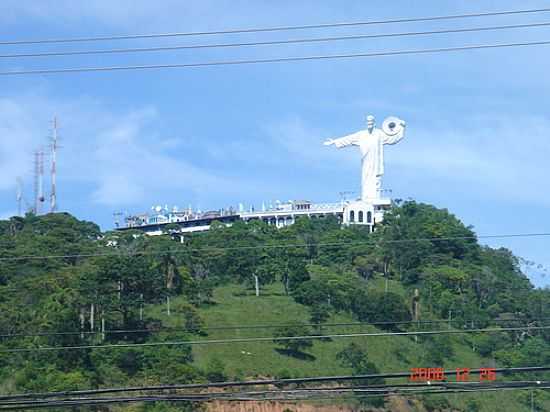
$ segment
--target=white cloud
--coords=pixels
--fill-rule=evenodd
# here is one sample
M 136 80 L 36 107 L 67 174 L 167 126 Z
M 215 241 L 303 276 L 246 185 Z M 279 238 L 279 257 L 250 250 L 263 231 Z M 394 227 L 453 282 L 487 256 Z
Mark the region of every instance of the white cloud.
M 38 148 L 40 140 L 39 136 L 43 135 L 38 128 L 33 125 L 34 123 L 31 113 L 27 112 L 22 105 L 8 99 L 0 99 L 0 171 L 0 190 L 3 190 L 14 187 L 16 177 L 25 175 L 32 170 L 32 165 L 30 161 L 32 150 Z
M 462 186 L 466 191 L 528 204 L 550 204 L 550 193 L 544 188 L 548 187 L 547 174 L 547 160 L 550 156 L 550 147 L 547 136 L 550 129 L 550 121 L 542 117 L 515 114 L 513 123 L 509 121 L 513 116 L 487 114 L 464 122 L 449 123 L 435 122 L 428 127 L 410 120 L 405 140 L 398 145 L 387 150 L 386 160 L 390 173 L 396 166 L 420 184 L 429 185 L 433 177 L 446 180 L 456 188 Z M 305 166 L 332 173 L 359 173 L 359 155 L 355 149 L 336 150 L 322 146 L 322 141 L 329 136 L 328 132 L 309 125 L 302 118 L 294 117 L 268 127 L 266 133 L 274 144 L 283 149 L 297 162 L 302 162 Z M 355 130 L 342 130 L 342 136 Z
M 466 123 L 436 125 L 432 128 L 410 128 L 408 138 L 398 150 L 392 151 L 388 158 L 390 164 L 400 166 L 413 173 L 424 174 L 427 183 L 433 175 L 450 181 L 467 183 L 472 191 L 483 192 L 487 195 L 496 196 L 517 202 L 529 203 L 550 204 L 550 193 L 543 189 L 548 187 L 546 172 L 547 160 L 550 156 L 550 147 L 547 142 L 550 122 L 540 117 L 514 115 L 514 122 L 510 122 L 511 117 L 500 115 L 481 116 Z
M 290 163 L 300 162 L 304 167 L 329 170 L 345 168 L 349 169 L 351 160 L 359 161 L 359 156 L 354 150 L 345 150 L 339 151 L 331 147 L 324 146 L 323 143 L 326 139 L 336 137 L 321 129 L 308 124 L 301 118 L 297 116 L 293 116 L 285 119 L 280 122 L 269 125 L 265 128 L 264 132 L 267 137 L 267 143 L 275 149 L 282 149 L 286 154 L 294 159 Z M 350 130 L 341 134 L 354 132 Z
M 116 25 L 135 26 L 154 20 L 154 16 L 159 15 L 159 11 L 170 9 L 184 15 L 189 6 L 184 6 L 181 1 L 173 0 L 164 0 L 162 9 L 157 2 L 134 0 L 119 0 L 115 2 L 106 0 L 88 0 L 84 2 L 76 2 L 72 0 L 47 0 L 28 2 L 24 2 L 12 0 L 3 0 L 3 21 L 12 22 L 24 17 L 49 22 L 55 21 L 69 23 L 75 23 L 86 19 L 99 21 L 109 25 Z M 163 13 L 169 15 L 171 13 Z
M 126 175 L 119 175 L 116 171 L 113 175 L 101 180 L 98 188 L 93 192 L 92 197 L 97 203 L 109 206 L 116 206 L 124 204 L 136 204 L 142 201 L 145 193 L 143 188 L 133 179 Z
M 129 109 L 124 113 L 113 113 L 95 100 L 59 101 L 42 97 L 31 96 L 0 100 L 0 165 L 0 191 L 14 191 L 16 176 L 25 176 L 27 201 L 31 198 L 32 152 L 38 145 L 45 144 L 49 119 L 45 117 L 43 107 L 55 108 L 61 123 L 60 131 L 62 148 L 58 156 L 59 184 L 77 189 L 78 185 L 85 183 L 92 186 L 92 192 L 85 201 L 108 206 L 137 205 L 150 200 L 155 196 L 180 191 L 183 197 L 189 197 L 208 188 L 223 193 L 239 190 L 242 186 L 192 164 L 189 159 L 179 157 L 173 149 L 177 144 L 177 138 L 164 139 L 157 130 L 161 118 L 154 108 Z
M 274 15 L 285 16 L 285 10 L 276 4 L 263 4 L 261 10 L 255 10 L 249 2 L 216 0 L 187 1 L 175 0 L 88 0 L 84 1 L 64 0 L 49 0 L 31 1 L 3 0 L 0 23 L 17 25 L 21 20 L 38 21 L 54 27 L 62 24 L 64 28 L 71 27 L 87 28 L 87 32 L 104 27 L 110 27 L 120 30 L 142 32 L 152 30 L 161 32 L 170 31 L 187 31 L 217 29 L 221 26 L 250 25 L 250 19 L 253 15 L 256 24 L 271 19 Z

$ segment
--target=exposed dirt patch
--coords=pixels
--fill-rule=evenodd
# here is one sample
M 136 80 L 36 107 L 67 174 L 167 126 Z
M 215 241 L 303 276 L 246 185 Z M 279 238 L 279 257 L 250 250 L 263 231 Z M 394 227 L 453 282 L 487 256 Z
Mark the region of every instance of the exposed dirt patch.
M 266 401 L 260 402 L 255 401 L 243 402 L 224 402 L 218 401 L 207 403 L 206 412 L 390 412 L 426 412 L 425 408 L 418 401 L 396 396 L 392 396 L 387 400 L 385 408 L 363 407 L 347 405 L 322 405 L 317 403 L 283 402 Z
M 288 403 L 272 402 L 268 401 L 260 402 L 253 401 L 245 402 L 216 402 L 208 403 L 207 410 L 209 412 L 293 412 L 359 412 L 361 409 L 355 409 L 351 407 L 343 406 L 319 405 L 317 404 Z

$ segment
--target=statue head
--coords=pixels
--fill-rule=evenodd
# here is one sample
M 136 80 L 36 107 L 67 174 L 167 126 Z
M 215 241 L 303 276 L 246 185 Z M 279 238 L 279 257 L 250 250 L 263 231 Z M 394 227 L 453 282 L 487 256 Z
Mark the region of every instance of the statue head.
M 370 115 L 368 115 L 367 118 L 367 130 L 371 133 L 374 128 L 375 124 L 375 120 L 374 116 Z

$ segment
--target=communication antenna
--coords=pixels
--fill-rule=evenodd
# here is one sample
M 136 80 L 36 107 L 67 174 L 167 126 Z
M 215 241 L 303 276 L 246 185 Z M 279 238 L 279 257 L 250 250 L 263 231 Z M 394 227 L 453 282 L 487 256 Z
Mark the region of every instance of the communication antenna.
M 339 193 L 342 205 L 343 204 L 346 202 L 348 194 L 349 195 L 351 195 L 355 193 L 354 191 L 343 191 L 339 192 Z
M 22 208 L 23 182 L 21 177 L 17 177 L 16 180 L 16 194 L 17 210 L 17 214 L 18 216 L 22 216 Z
M 45 200 L 44 193 L 43 185 L 44 169 L 44 151 L 40 148 L 39 155 L 39 196 L 38 198 L 41 207 L 44 202 Z M 40 206 L 40 211 L 42 208 L 42 206 L 41 208 Z
M 41 149 L 34 152 L 34 213 L 38 216 L 41 212 L 41 206 L 44 201 L 43 188 L 43 172 L 44 170 L 43 165 L 44 153 Z
M 53 132 L 50 145 L 51 153 L 51 183 L 50 206 L 50 212 L 54 213 L 57 209 L 57 203 L 56 180 L 56 176 L 57 170 L 56 163 L 58 144 L 58 126 L 57 117 L 54 117 L 53 122 Z

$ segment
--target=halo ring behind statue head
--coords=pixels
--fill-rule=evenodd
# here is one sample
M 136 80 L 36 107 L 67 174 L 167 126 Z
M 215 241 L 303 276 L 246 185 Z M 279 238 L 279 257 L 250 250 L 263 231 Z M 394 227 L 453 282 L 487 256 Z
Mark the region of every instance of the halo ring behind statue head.
M 388 135 L 392 136 L 398 134 L 403 128 L 401 119 L 398 118 L 393 116 L 390 116 L 385 119 L 382 124 L 382 130 Z

